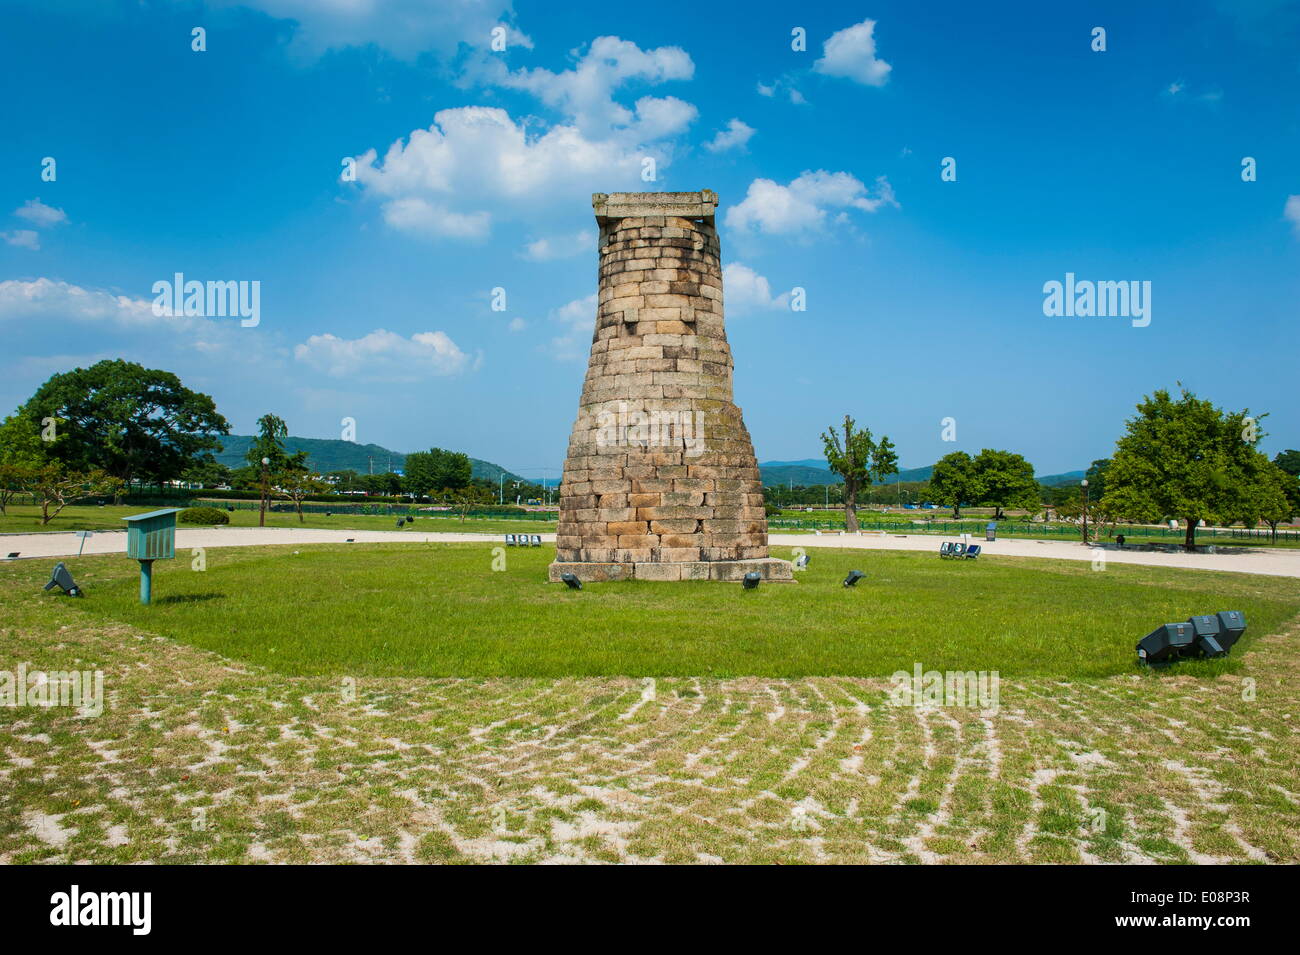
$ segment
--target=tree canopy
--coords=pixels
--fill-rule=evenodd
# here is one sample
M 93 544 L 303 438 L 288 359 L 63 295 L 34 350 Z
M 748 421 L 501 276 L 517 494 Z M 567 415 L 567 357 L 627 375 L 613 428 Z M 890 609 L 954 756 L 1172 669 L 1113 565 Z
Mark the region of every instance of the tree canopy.
M 1184 388 L 1176 399 L 1164 388 L 1143 399 L 1120 440 L 1109 468 L 1104 503 L 1109 510 L 1128 519 L 1150 522 L 1177 517 L 1186 523 L 1185 546 L 1194 548 L 1196 528 L 1200 521 L 1253 523 L 1283 507 L 1284 490 L 1271 472 L 1279 469 L 1255 448 L 1265 433 L 1258 427 L 1263 414 L 1252 418 L 1248 410 L 1227 413 Z
M 49 443 L 50 455 L 71 468 L 86 472 L 98 468 L 123 481 L 171 481 L 210 452 L 221 450 L 217 435 L 228 434 L 230 427 L 210 396 L 185 388 L 176 375 L 119 359 L 106 359 L 91 366 L 51 376 L 19 410 L 20 415 L 40 428 L 45 419 L 54 419 L 55 440 Z
M 433 491 L 449 489 L 456 490 L 465 488 L 470 484 L 472 471 L 469 455 L 432 447 L 428 452 L 417 452 L 407 455 L 405 462 L 403 487 L 406 491 L 419 495 L 426 495 Z
M 977 483 L 976 499 L 982 504 L 995 506 L 995 519 L 1003 518 L 1003 509 L 1009 507 L 1035 510 L 1040 502 L 1040 490 L 1031 464 L 1020 455 L 1005 450 L 983 449 L 972 463 Z
M 868 429 L 855 430 L 854 418 L 846 414 L 844 418 L 842 438 L 833 426 L 822 434 L 825 457 L 831 470 L 844 477 L 844 502 L 846 529 L 850 532 L 857 531 L 856 500 L 857 493 L 863 485 L 897 472 L 897 457 L 892 443 L 886 435 L 877 444 Z
M 935 464 L 931 476 L 929 493 L 934 502 L 952 507 L 954 519 L 960 519 L 960 508 L 963 503 L 969 504 L 983 496 L 983 486 L 976 468 L 974 459 L 965 451 L 956 451 L 944 456 Z

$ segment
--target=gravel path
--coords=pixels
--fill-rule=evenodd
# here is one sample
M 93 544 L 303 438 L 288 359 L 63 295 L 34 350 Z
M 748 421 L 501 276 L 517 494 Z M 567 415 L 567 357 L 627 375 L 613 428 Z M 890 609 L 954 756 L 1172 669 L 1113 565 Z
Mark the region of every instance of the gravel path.
M 350 538 L 359 543 L 402 542 L 502 542 L 503 535 L 472 533 L 422 533 L 418 531 L 366 531 L 321 529 L 224 527 L 220 528 L 177 528 L 177 550 L 234 546 L 343 543 Z M 1107 563 L 1139 564 L 1293 577 L 1300 577 L 1300 550 L 1235 549 L 1230 553 L 1204 554 L 1150 552 L 1110 549 L 1103 551 Z M 941 541 L 948 539 L 938 535 L 894 535 L 881 532 L 856 535 L 774 534 L 771 540 L 775 546 L 813 548 L 821 547 L 937 551 Z M 1006 539 L 993 542 L 977 541 L 987 556 L 1035 557 L 1087 561 L 1094 559 L 1092 550 L 1074 542 Z M 76 556 L 82 542 L 73 532 L 0 536 L 0 556 L 16 551 L 25 559 Z M 83 554 L 125 553 L 125 531 L 97 532 L 85 541 Z M 554 544 L 555 534 L 541 534 L 544 544 Z

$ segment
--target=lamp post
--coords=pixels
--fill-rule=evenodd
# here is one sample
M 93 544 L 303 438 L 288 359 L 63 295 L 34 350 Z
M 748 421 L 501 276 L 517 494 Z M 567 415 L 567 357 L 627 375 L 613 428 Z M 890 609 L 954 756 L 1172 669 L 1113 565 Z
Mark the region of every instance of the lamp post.
M 1082 495 L 1082 526 L 1083 542 L 1086 546 L 1088 542 L 1088 489 L 1089 483 L 1086 478 L 1081 481 Z
M 262 472 L 262 492 L 260 506 L 259 526 L 264 528 L 266 512 L 268 492 L 268 467 L 271 460 L 267 457 L 261 458 Z

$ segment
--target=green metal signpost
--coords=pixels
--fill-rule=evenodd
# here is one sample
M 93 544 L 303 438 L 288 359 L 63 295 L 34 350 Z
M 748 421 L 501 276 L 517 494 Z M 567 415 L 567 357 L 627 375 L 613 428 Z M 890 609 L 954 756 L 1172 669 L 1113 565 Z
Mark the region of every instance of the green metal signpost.
M 166 508 L 123 518 L 128 524 L 127 557 L 139 560 L 141 569 L 140 602 L 146 605 L 151 603 L 152 564 L 155 559 L 173 559 L 175 555 L 175 541 L 176 519 L 179 508 Z

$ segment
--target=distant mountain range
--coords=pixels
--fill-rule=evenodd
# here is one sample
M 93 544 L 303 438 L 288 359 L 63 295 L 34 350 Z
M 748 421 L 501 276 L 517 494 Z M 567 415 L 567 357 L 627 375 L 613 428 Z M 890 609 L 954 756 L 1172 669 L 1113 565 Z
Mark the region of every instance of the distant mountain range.
M 828 469 L 824 459 L 805 459 L 793 461 L 771 461 L 758 464 L 764 486 L 780 485 L 815 486 L 841 483 L 841 478 Z M 918 482 L 929 481 L 933 471 L 932 465 L 918 468 L 901 469 L 897 475 L 891 475 L 883 484 Z M 1084 476 L 1085 471 L 1072 471 L 1064 473 L 1038 477 L 1039 483 L 1052 487 L 1075 483 Z
M 290 453 L 306 451 L 311 468 L 320 473 L 349 470 L 364 474 L 404 469 L 406 455 L 374 444 L 359 444 L 338 439 L 320 439 L 289 436 L 284 442 L 286 450 Z M 223 446 L 222 450 L 214 455 L 219 462 L 231 468 L 243 467 L 246 463 L 246 454 L 255 437 L 247 435 L 230 435 L 219 438 Z M 505 481 L 525 480 L 496 464 L 471 457 L 472 477 L 497 483 L 503 474 Z
M 290 453 L 305 451 L 312 469 L 322 473 L 351 469 L 363 474 L 404 469 L 406 455 L 374 444 L 361 444 L 335 439 L 287 437 L 284 445 Z M 819 486 L 840 483 L 840 478 L 828 469 L 823 459 L 804 459 L 792 461 L 771 461 L 759 464 L 763 485 Z M 237 468 L 246 465 L 245 455 L 254 438 L 247 435 L 231 435 L 220 438 L 224 448 L 214 456 L 227 467 Z M 496 464 L 471 457 L 472 477 L 497 483 L 504 474 L 504 481 L 526 480 Z M 901 469 L 898 475 L 891 475 L 884 484 L 929 481 L 933 471 L 933 465 L 919 468 Z M 1075 483 L 1086 473 L 1080 470 L 1038 477 L 1040 483 L 1052 487 Z

